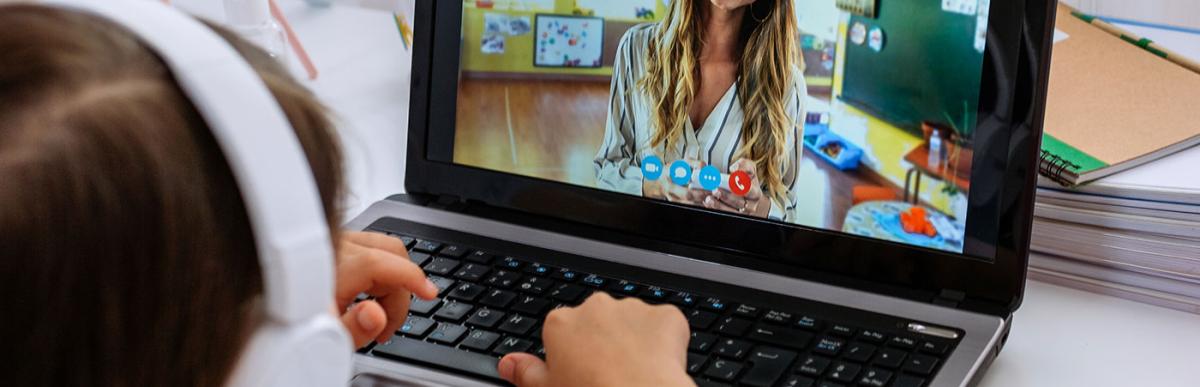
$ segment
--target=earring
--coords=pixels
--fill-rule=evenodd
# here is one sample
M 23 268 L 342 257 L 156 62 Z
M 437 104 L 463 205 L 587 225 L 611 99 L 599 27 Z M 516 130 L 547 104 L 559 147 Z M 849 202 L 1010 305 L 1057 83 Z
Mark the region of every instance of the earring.
M 768 9 L 768 11 L 766 15 L 760 18 L 756 13 L 755 10 L 756 6 L 755 8 L 752 4 L 750 7 L 750 13 L 752 18 L 756 21 L 760 23 L 765 22 L 767 18 L 771 16 L 772 11 Z

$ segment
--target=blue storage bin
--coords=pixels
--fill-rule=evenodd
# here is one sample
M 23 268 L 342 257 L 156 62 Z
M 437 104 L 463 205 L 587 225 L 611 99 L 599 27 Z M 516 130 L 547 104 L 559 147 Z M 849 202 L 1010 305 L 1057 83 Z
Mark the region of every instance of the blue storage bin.
M 815 153 L 824 160 L 840 170 L 851 170 L 857 168 L 863 155 L 863 150 L 859 147 L 825 128 L 812 128 L 815 133 L 809 132 L 811 125 L 806 125 L 805 139 L 804 142 L 806 148 L 811 152 Z M 834 157 L 827 153 L 825 149 L 832 145 L 840 149 Z

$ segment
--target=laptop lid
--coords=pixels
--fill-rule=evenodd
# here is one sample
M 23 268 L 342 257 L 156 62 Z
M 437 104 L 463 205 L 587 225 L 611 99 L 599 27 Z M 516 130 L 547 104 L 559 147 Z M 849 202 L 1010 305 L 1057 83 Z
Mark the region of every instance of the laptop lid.
M 503 2 L 418 1 L 417 24 L 415 28 L 407 192 L 453 197 L 473 208 L 506 209 L 526 222 L 547 222 L 593 236 L 620 236 L 621 242 L 720 263 L 1004 315 L 1019 306 L 1025 276 L 1053 17 L 1053 1 L 946 0 L 838 1 L 755 0 L 744 10 L 733 83 L 705 82 L 699 67 L 705 0 L 575 1 L 530 0 Z M 691 112 L 703 86 L 723 90 L 710 111 Z

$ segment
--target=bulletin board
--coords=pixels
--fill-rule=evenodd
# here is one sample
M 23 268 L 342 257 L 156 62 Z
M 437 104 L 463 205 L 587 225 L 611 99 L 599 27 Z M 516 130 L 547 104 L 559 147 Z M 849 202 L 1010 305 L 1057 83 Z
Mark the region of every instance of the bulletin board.
M 537 14 L 535 24 L 534 66 L 542 67 L 600 68 L 603 64 L 605 20 L 601 18 L 559 15 Z

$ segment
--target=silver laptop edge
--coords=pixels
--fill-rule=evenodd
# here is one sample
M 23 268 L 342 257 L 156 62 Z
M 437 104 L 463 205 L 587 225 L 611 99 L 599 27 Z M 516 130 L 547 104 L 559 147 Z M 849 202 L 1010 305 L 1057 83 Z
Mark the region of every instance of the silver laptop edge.
M 554 250 L 601 260 L 666 272 L 889 315 L 921 322 L 962 329 L 967 333 L 929 386 L 938 387 L 965 386 L 972 382 L 999 341 L 1007 322 L 1002 318 L 923 303 L 731 266 L 608 243 L 413 205 L 394 201 L 379 201 L 346 225 L 350 229 L 361 230 L 380 218 L 391 217 L 456 231 Z M 359 355 L 356 361 L 356 373 L 378 375 L 398 379 L 396 386 L 493 386 L 486 383 L 426 368 Z

